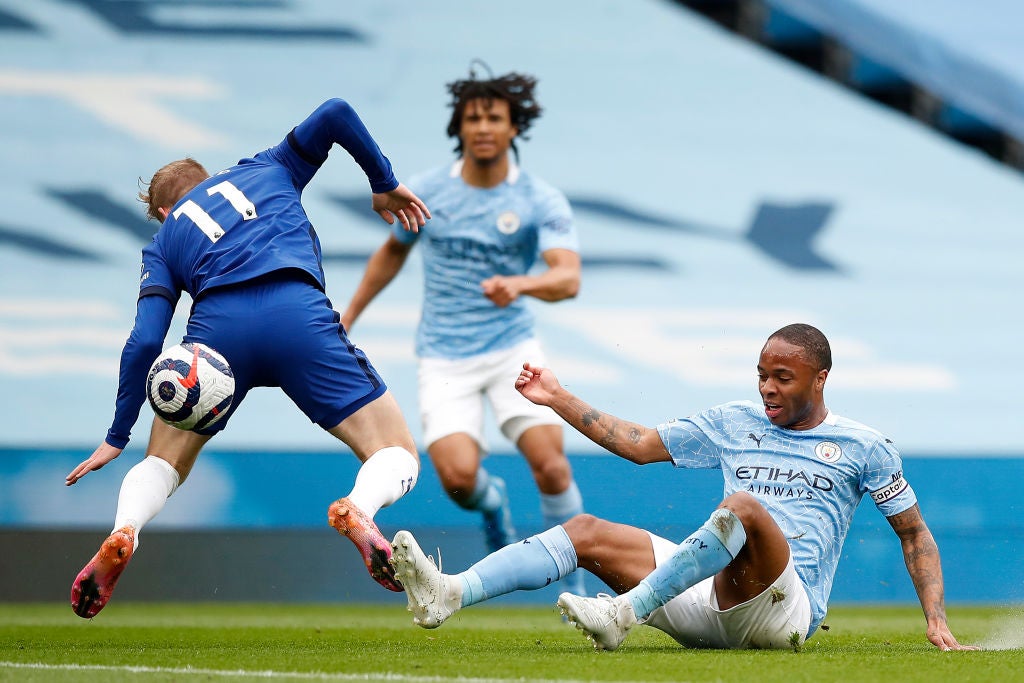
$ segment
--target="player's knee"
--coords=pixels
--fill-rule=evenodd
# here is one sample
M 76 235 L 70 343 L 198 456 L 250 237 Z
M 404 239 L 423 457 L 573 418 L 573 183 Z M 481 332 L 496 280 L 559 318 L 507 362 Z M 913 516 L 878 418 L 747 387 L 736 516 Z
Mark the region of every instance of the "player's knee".
M 725 498 L 719 506 L 732 512 L 741 521 L 745 528 L 756 527 L 760 520 L 768 515 L 767 511 L 757 498 L 746 492 L 741 491 L 732 494 Z
M 551 457 L 538 461 L 530 463 L 533 476 L 540 491 L 549 494 L 556 494 L 565 491 L 569 486 L 572 480 L 571 469 L 566 458 L 562 457 Z
M 471 498 L 475 491 L 477 478 L 475 470 L 450 466 L 438 466 L 435 462 L 435 467 L 442 485 L 448 496 L 457 502 L 463 502 Z
M 579 554 L 581 550 L 600 542 L 601 535 L 607 533 L 611 523 L 601 519 L 589 513 L 582 513 L 571 518 L 562 525 L 573 544 Z

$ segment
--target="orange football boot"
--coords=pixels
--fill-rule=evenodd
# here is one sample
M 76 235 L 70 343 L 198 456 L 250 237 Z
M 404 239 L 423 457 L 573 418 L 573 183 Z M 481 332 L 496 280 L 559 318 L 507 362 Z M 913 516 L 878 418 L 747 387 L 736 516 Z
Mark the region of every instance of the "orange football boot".
M 328 523 L 341 534 L 349 538 L 357 547 L 372 578 L 388 590 L 399 592 L 404 590 L 395 575 L 395 571 L 390 562 L 392 551 L 391 543 L 385 539 L 373 521 L 359 508 L 346 497 L 333 502 L 328 510 Z
M 109 601 L 117 582 L 132 556 L 134 549 L 135 529 L 129 525 L 114 532 L 107 537 L 94 557 L 80 572 L 73 583 L 71 593 L 71 605 L 76 614 L 84 618 L 93 618 Z

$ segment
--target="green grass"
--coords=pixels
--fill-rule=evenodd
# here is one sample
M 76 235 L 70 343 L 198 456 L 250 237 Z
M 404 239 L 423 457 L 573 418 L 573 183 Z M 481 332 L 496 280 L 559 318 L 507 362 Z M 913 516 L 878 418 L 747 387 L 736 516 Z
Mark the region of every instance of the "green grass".
M 647 681 L 727 681 L 756 682 L 899 681 L 1024 681 L 1024 649 L 941 653 L 925 640 L 923 619 L 917 607 L 835 607 L 828 617 L 829 631 L 816 634 L 800 651 L 723 651 L 683 650 L 662 632 L 639 626 L 617 653 L 596 653 L 579 632 L 563 624 L 554 608 L 483 606 L 461 612 L 437 630 L 426 631 L 412 625 L 410 615 L 398 607 L 336 605 L 184 604 L 114 603 L 92 622 L 78 619 L 66 605 L 0 604 L 0 681 L 175 681 L 308 680 L 381 680 L 419 682 L 456 680 Z M 949 611 L 953 629 L 962 642 L 1022 647 L 1024 618 L 1019 608 L 956 607 Z

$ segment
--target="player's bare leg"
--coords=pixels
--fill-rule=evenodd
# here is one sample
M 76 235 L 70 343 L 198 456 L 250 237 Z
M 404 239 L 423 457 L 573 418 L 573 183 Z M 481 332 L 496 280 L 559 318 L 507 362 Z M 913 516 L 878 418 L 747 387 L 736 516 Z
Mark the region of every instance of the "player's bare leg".
M 746 541 L 740 551 L 730 563 L 715 576 L 715 587 L 719 608 L 724 610 L 747 601 L 760 594 L 780 577 L 788 564 L 790 556 L 790 548 L 784 534 L 763 506 L 752 496 L 744 492 L 738 492 L 728 497 L 720 504 L 719 509 L 726 509 L 733 513 L 743 525 Z
M 485 538 L 489 550 L 493 552 L 519 539 L 513 524 L 506 483 L 503 479 L 488 472 L 481 464 L 480 446 L 471 435 L 460 432 L 441 437 L 428 446 L 428 452 L 444 489 L 450 498 L 464 509 L 481 513 Z

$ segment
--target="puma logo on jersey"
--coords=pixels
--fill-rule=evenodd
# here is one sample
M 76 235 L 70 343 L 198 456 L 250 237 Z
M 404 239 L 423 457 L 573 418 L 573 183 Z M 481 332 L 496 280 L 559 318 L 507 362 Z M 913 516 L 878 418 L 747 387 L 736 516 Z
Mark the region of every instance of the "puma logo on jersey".
M 748 434 L 748 438 L 755 442 L 759 449 L 761 444 L 762 439 L 767 435 L 763 434 L 759 437 L 752 432 Z

